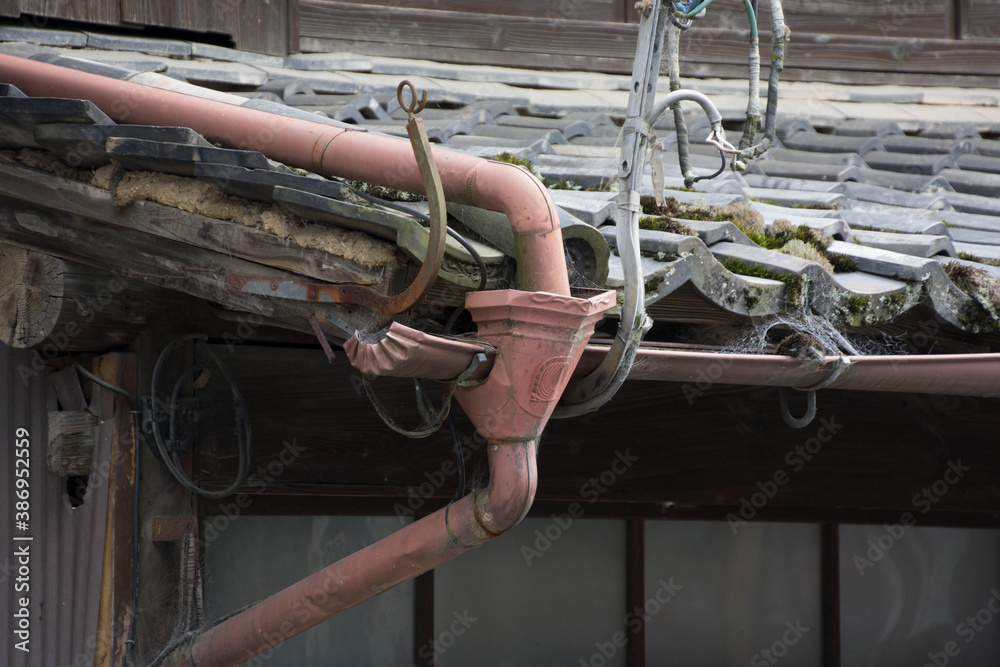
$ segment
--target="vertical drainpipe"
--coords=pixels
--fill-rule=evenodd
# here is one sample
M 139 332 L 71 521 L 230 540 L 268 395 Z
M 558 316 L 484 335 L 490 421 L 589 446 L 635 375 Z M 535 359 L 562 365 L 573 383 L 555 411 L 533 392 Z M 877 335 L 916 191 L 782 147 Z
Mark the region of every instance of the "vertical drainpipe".
M 474 492 L 431 515 L 285 589 L 210 628 L 191 635 L 158 662 L 163 665 L 218 667 L 238 665 L 332 616 L 415 577 L 514 527 L 529 510 L 537 487 L 536 442 L 598 321 L 614 303 L 614 292 L 602 292 L 585 299 L 571 297 L 557 212 L 547 190 L 529 173 L 514 166 L 444 149 L 433 149 L 447 200 L 505 213 L 513 228 L 520 287 L 525 290 L 471 293 L 466 303 L 480 327 L 480 338 L 499 350 L 492 372 L 479 386 L 461 389 L 455 394 L 489 444 L 490 482 L 486 489 Z M 287 164 L 330 175 L 356 179 L 416 192 L 424 192 L 420 173 L 408 143 L 401 139 L 321 124 L 0 54 L 0 81 L 12 83 L 28 95 L 89 99 L 116 122 L 186 126 L 222 144 L 258 150 Z
M 190 636 L 159 664 L 175 667 L 234 667 L 331 617 L 423 573 L 514 527 L 529 511 L 537 486 L 536 452 L 538 439 L 601 316 L 615 304 L 615 292 L 594 290 L 588 299 L 544 293 L 505 290 L 469 293 L 466 304 L 479 328 L 478 338 L 498 349 L 493 368 L 486 380 L 477 386 L 459 388 L 455 395 L 479 431 L 487 439 L 490 480 L 486 489 L 476 490 L 454 503 L 331 565 L 210 628 Z M 366 345 L 355 340 L 353 347 Z

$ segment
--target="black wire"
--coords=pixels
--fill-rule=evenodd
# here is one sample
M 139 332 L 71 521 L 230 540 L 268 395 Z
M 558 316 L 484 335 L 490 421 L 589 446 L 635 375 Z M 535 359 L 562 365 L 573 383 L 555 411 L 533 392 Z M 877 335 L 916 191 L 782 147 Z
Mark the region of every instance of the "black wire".
M 157 450 L 170 472 L 183 487 L 200 496 L 216 499 L 227 497 L 236 491 L 245 481 L 248 475 L 252 454 L 252 434 L 245 403 L 233 379 L 218 357 L 207 343 L 207 336 L 203 334 L 189 334 L 177 338 L 167 344 L 155 363 L 151 379 L 151 401 L 155 413 L 159 376 L 162 366 L 171 350 L 178 344 L 191 340 L 201 344 L 212 361 L 212 367 L 217 368 L 230 389 L 234 404 L 239 465 L 236 477 L 231 485 L 222 491 L 210 491 L 195 485 L 183 470 L 175 450 L 168 451 L 163 442 L 159 426 L 155 419 L 151 419 L 151 429 Z M 200 365 L 182 373 L 171 393 L 171 403 L 169 407 L 169 429 L 172 440 L 175 433 L 175 416 L 176 398 L 180 383 L 195 370 L 202 370 Z
M 712 174 L 707 176 L 703 176 L 695 177 L 692 182 L 698 182 L 704 180 L 709 180 L 721 175 L 726 168 L 727 161 L 725 153 L 720 150 L 721 164 L 720 168 Z
M 480 282 L 477 291 L 481 291 L 485 289 L 487 282 L 487 271 L 484 260 L 467 239 L 450 227 L 445 226 L 448 234 L 465 248 L 473 258 L 480 272 Z M 396 203 L 378 198 L 359 190 L 350 187 L 351 192 L 373 203 L 405 213 L 426 223 L 430 224 L 430 217 L 424 213 Z
M 136 406 L 135 399 L 132 394 L 126 390 L 111 384 L 92 373 L 81 364 L 74 360 L 73 363 L 79 373 L 96 384 L 115 393 L 124 397 L 129 403 L 132 410 L 134 411 Z
M 457 501 L 465 495 L 466 479 L 466 473 L 463 446 L 452 414 L 450 412 L 447 419 L 453 439 L 453 447 L 457 459 L 459 478 L 459 485 L 457 490 L 453 497 L 453 501 Z

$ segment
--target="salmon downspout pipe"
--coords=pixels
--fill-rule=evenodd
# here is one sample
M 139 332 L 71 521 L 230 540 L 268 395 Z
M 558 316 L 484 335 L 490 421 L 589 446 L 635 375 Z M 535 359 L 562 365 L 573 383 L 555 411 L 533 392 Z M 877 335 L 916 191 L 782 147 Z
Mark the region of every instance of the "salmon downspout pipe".
M 571 298 L 557 211 L 547 191 L 536 178 L 518 167 L 442 149 L 433 150 L 446 199 L 505 213 L 513 229 L 520 286 L 525 291 L 472 293 L 482 302 L 469 310 L 482 312 L 481 328 L 510 362 L 459 397 L 479 430 L 489 439 L 490 482 L 486 489 L 471 494 L 205 630 L 194 633 L 159 659 L 159 664 L 189 667 L 229 667 L 238 665 L 334 615 L 413 578 L 512 528 L 525 516 L 534 498 L 537 483 L 536 442 L 601 314 L 615 303 L 613 291 L 583 299 Z M 116 122 L 189 127 L 213 141 L 258 151 L 287 164 L 313 171 L 423 193 L 421 174 L 409 144 L 404 140 L 287 117 L 0 54 L 0 81 L 11 83 L 29 95 L 89 99 Z
M 210 667 L 235 666 L 266 652 L 284 641 L 332 616 L 413 578 L 512 528 L 525 516 L 533 500 L 537 482 L 535 440 L 489 448 L 490 483 L 486 489 L 472 494 L 319 571 L 250 608 L 193 637 L 168 655 L 161 665 Z
M 0 81 L 13 84 L 29 96 L 89 99 L 115 122 L 188 127 L 216 142 L 261 152 L 285 164 L 328 175 L 348 178 L 418 193 L 425 191 L 417 163 L 407 140 L 357 130 L 335 127 L 106 77 L 0 53 Z M 521 290 L 570 295 L 561 231 L 555 206 L 545 187 L 523 168 L 437 147 L 433 151 L 447 200 L 505 213 L 513 229 Z

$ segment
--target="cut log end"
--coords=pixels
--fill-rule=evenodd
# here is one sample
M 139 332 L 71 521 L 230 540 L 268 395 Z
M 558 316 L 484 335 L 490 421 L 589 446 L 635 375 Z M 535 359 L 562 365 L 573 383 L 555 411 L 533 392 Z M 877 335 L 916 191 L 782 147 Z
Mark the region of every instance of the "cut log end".
M 0 244 L 0 340 L 11 347 L 26 348 L 38 345 L 48 337 L 58 323 L 63 306 L 64 282 L 64 267 L 62 261 L 57 258 L 9 244 Z

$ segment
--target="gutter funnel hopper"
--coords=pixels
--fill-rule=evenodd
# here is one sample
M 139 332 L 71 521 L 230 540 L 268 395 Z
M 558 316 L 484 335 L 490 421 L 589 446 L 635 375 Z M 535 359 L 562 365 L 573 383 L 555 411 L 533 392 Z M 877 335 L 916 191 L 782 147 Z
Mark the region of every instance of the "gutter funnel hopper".
M 499 351 L 487 380 L 473 386 L 461 386 L 454 395 L 482 436 L 492 443 L 525 442 L 539 436 L 553 411 L 597 323 L 615 303 L 616 292 L 592 289 L 576 290 L 582 297 L 572 297 L 549 293 L 506 290 L 467 293 L 466 305 L 478 327 L 477 339 L 492 345 Z

